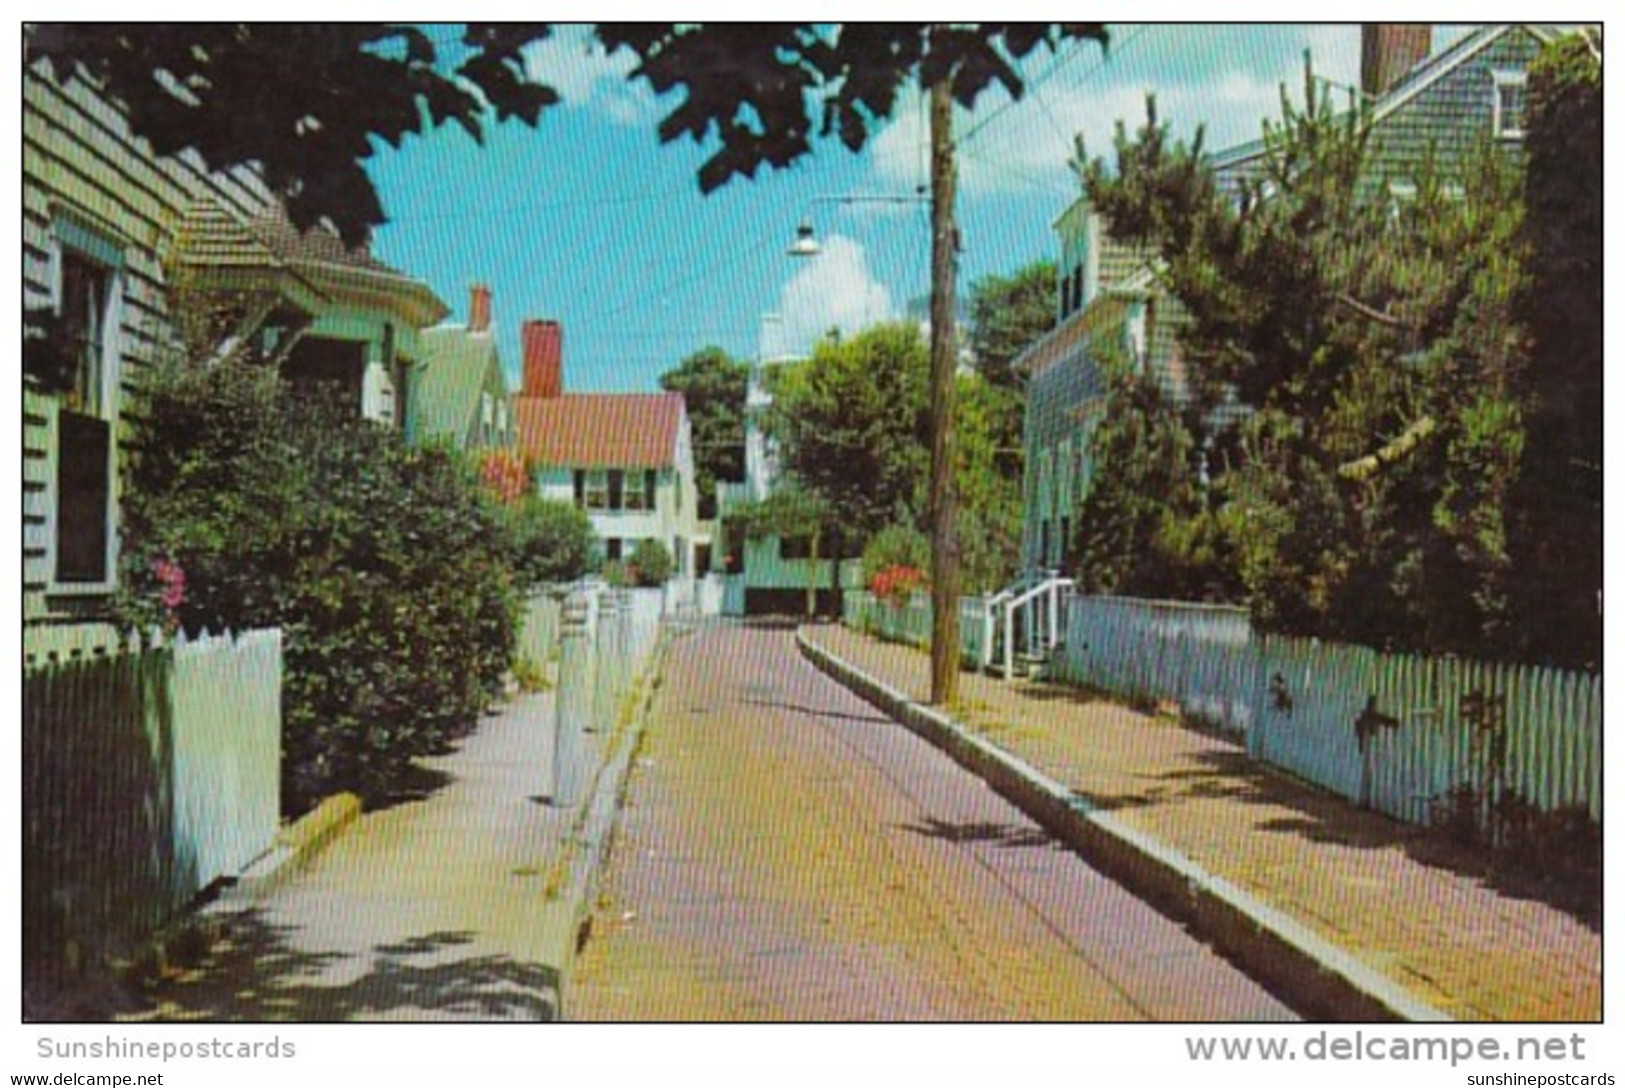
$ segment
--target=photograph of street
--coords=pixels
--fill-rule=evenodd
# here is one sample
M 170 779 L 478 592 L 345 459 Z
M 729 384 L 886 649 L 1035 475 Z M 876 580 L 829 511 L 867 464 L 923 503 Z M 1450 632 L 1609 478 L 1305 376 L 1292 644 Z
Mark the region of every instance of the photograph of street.
M 1484 1069 L 1586 1072 L 1583 1029 L 1603 1023 L 1602 30 L 1585 24 L 705 23 L 39 23 L 24 26 L 21 79 L 22 440 L 20 1016 L 62 1070 L 124 1055 L 125 1039 L 201 1045 L 200 1026 L 366 1023 L 1258 1025 L 1258 1039 L 1315 1025 L 1517 1025 L 1539 1044 Z

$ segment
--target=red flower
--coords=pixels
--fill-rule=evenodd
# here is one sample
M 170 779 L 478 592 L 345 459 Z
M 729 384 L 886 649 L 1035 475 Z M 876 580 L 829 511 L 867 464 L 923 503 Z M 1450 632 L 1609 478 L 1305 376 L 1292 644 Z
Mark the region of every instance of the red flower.
M 924 586 L 926 582 L 925 573 L 917 568 L 904 565 L 894 565 L 878 572 L 871 581 L 870 588 L 876 597 L 897 606 L 901 605 L 915 592 Z
M 504 450 L 493 450 L 486 454 L 480 464 L 480 478 L 484 487 L 503 504 L 513 504 L 523 497 L 528 488 L 528 479 L 523 459 L 511 452 Z

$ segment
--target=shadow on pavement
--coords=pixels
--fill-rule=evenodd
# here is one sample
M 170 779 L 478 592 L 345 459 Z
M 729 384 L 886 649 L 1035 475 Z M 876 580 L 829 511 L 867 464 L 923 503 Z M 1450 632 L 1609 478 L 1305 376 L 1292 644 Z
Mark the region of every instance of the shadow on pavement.
M 153 1007 L 145 1014 L 120 1018 L 168 1022 L 211 1021 L 246 1022 L 339 1022 L 375 1020 L 548 1021 L 556 1019 L 560 979 L 557 969 L 473 951 L 474 935 L 466 931 L 440 931 L 372 948 L 370 955 L 303 951 L 289 944 L 289 928 L 270 925 L 254 910 L 230 919 L 228 937 L 194 975 L 158 983 L 148 994 Z
M 856 714 L 826 710 L 794 703 L 752 698 L 747 698 L 740 701 L 745 705 L 786 710 L 794 713 L 828 719 L 890 726 L 895 724 L 892 719 L 881 714 Z
M 365 811 L 377 812 L 403 805 L 425 801 L 436 795 L 454 781 L 454 776 L 444 771 L 414 763 L 399 774 L 386 791 L 365 800 Z
M 917 823 L 900 825 L 903 829 L 920 835 L 958 843 L 992 843 L 1005 848 L 1024 848 L 1047 847 L 1063 850 L 1062 844 L 1047 833 L 1038 828 L 988 822 L 954 823 L 926 816 Z
M 1379 850 L 1397 847 L 1418 863 L 1473 878 L 1505 896 L 1538 901 L 1569 914 L 1592 931 L 1601 933 L 1602 891 L 1600 856 L 1593 865 L 1581 861 L 1578 872 L 1538 872 L 1482 847 L 1458 843 L 1439 831 L 1394 820 L 1293 780 L 1279 771 L 1261 765 L 1241 752 L 1206 751 L 1190 757 L 1199 766 L 1147 775 L 1145 788 L 1131 793 L 1087 794 L 1090 801 L 1103 809 L 1144 807 L 1187 799 L 1213 799 L 1296 809 L 1296 815 L 1274 817 L 1250 825 L 1253 831 L 1299 836 L 1310 841 L 1355 849 Z

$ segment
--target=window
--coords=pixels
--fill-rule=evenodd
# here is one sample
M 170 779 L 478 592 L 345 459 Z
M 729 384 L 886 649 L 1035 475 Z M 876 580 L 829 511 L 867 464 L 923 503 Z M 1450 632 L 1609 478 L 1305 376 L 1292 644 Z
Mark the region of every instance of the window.
M 747 543 L 747 533 L 744 525 L 737 522 L 728 522 L 725 531 L 725 553 L 723 557 L 723 572 L 729 575 L 739 575 L 744 573 L 744 554 Z
M 656 492 L 655 483 L 656 475 L 653 470 L 644 470 L 641 479 L 634 476 L 624 488 L 624 509 L 630 511 L 651 511 L 655 509 Z
M 1519 139 L 1523 138 L 1527 85 L 1526 73 L 1498 71 L 1494 73 L 1493 132 L 1497 139 Z
M 605 510 L 610 508 L 610 498 L 609 477 L 604 470 L 577 470 L 576 478 L 577 503 L 588 510 Z
M 625 473 L 621 470 L 609 470 L 607 474 L 607 500 L 608 510 L 617 511 L 625 509 L 624 499 L 625 489 Z
M 408 361 L 398 360 L 392 366 L 394 385 L 393 422 L 396 430 L 409 438 L 413 437 L 409 412 L 411 400 L 410 386 L 412 379 L 411 365 Z
M 607 561 L 620 561 L 623 556 L 623 541 L 619 538 L 607 538 L 605 541 L 605 556 Z
M 61 262 L 61 313 L 64 323 L 64 334 L 71 344 L 76 361 L 74 381 L 64 406 L 74 412 L 100 417 L 104 409 L 104 375 L 110 276 L 110 270 L 71 250 L 63 250 Z
M 71 222 L 58 222 L 58 307 L 64 336 L 75 359 L 74 374 L 55 414 L 51 452 L 55 460 L 51 576 L 58 589 L 110 588 L 114 570 L 114 516 L 115 400 L 118 378 L 121 251 L 106 239 Z

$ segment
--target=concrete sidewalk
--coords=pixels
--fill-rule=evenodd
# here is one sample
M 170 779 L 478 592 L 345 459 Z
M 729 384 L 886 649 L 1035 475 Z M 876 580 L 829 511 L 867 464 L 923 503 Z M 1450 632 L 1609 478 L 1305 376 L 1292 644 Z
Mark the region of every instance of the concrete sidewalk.
M 1366 811 L 1249 760 L 1241 749 L 1164 716 L 1142 713 L 1061 685 L 1001 681 L 965 672 L 955 718 L 971 731 L 1077 794 L 1127 828 L 1171 849 L 1389 979 L 1422 1003 L 1459 1021 L 1592 1021 L 1601 1015 L 1600 890 L 1555 889 L 1490 873 L 1480 858 L 1421 831 Z M 930 689 L 926 654 L 831 626 L 804 629 L 807 642 L 917 701 Z
M 319 851 L 253 886 L 232 889 L 206 911 L 225 934 L 199 966 L 162 982 L 152 991 L 153 1008 L 131 1019 L 174 1021 L 541 1021 L 562 1019 L 579 928 L 587 915 L 647 697 L 647 682 L 636 697 L 637 712 L 610 731 L 587 734 L 592 786 L 583 802 L 567 809 L 550 803 L 555 709 L 552 693 L 521 695 L 491 714 L 447 756 L 422 761 L 417 789 L 393 804 L 360 814 Z

